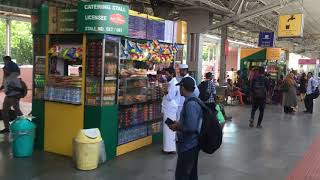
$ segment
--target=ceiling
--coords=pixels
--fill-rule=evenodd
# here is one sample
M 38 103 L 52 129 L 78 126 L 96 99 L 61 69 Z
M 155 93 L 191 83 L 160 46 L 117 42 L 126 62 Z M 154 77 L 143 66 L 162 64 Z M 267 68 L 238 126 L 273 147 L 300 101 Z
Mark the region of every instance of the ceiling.
M 303 38 L 285 39 L 278 39 L 278 44 L 289 44 L 291 51 L 309 56 L 315 58 L 320 58 L 320 40 L 318 40 L 320 36 L 320 12 L 318 8 L 320 5 L 320 0 L 161 0 L 174 4 L 177 11 L 190 8 L 205 10 L 210 11 L 214 13 L 213 20 L 213 24 L 218 23 L 224 20 L 223 18 L 231 18 L 240 17 L 244 15 L 250 14 L 250 16 L 245 16 L 245 18 L 240 18 L 232 22 L 229 26 L 228 38 L 247 41 L 248 43 L 257 44 L 258 38 L 258 33 L 261 31 L 277 31 L 278 17 L 280 15 L 299 13 L 303 13 L 305 17 L 305 25 Z M 278 4 L 280 4 L 264 12 L 260 11 L 254 12 L 257 10 Z M 220 34 L 219 29 L 208 30 L 209 33 Z
M 289 44 L 293 47 L 292 51 L 316 58 L 320 58 L 320 28 L 320 13 L 319 8 L 320 4 L 320 0 L 112 0 L 110 1 L 121 3 L 126 3 L 130 5 L 132 9 L 157 15 L 159 11 L 166 9 L 167 13 L 165 18 L 174 19 L 179 19 L 179 13 L 185 9 L 204 10 L 212 13 L 212 21 L 215 25 L 227 19 L 233 18 L 235 20 L 228 24 L 228 35 L 230 39 L 245 41 L 249 43 L 256 44 L 258 40 L 258 33 L 261 31 L 277 31 L 278 16 L 282 14 L 303 13 L 305 16 L 304 38 L 286 39 L 278 39 L 278 43 L 283 44 Z M 2 11 L 23 14 L 31 14 L 31 9 L 38 7 L 41 3 L 46 3 L 53 6 L 66 7 L 70 5 L 76 5 L 78 0 L 0 0 L 0 16 Z M 220 35 L 219 29 L 208 29 L 208 33 Z M 266 11 L 258 11 L 262 8 L 266 8 L 271 6 L 275 6 Z

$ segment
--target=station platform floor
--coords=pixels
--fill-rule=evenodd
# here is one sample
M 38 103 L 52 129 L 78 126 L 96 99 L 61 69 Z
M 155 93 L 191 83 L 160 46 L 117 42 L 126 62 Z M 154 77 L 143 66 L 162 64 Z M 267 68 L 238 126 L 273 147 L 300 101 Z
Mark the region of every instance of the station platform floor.
M 315 111 L 313 115 L 303 113 L 303 105 L 299 104 L 299 111 L 294 115 L 287 115 L 283 113 L 281 106 L 271 105 L 267 105 L 263 124 L 263 129 L 249 128 L 248 123 L 250 111 L 250 106 L 230 106 L 226 108 L 228 114 L 233 116 L 233 121 L 225 125 L 224 133 L 223 146 L 214 155 L 200 154 L 199 163 L 199 180 L 304 180 L 320 180 L 320 116 L 318 99 L 315 106 Z M 152 145 L 121 156 L 101 166 L 95 170 L 86 172 L 76 170 L 72 159 L 65 157 L 49 153 L 36 151 L 32 157 L 19 159 L 13 158 L 11 152 L 8 135 L 0 135 L 0 179 L 7 180 L 54 180 L 58 179 L 73 180 L 173 180 L 174 176 L 176 161 L 176 155 L 165 155 L 161 153 L 161 144 Z

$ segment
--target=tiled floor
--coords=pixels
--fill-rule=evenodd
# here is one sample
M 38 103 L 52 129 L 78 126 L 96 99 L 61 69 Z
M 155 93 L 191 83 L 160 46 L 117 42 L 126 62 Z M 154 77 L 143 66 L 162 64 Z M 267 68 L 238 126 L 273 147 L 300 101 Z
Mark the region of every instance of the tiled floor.
M 248 122 L 250 106 L 238 107 L 227 107 L 228 113 L 234 117 L 233 122 L 229 123 L 225 126 L 224 139 L 223 145 L 219 151 L 213 155 L 208 155 L 201 153 L 199 163 L 199 180 L 280 180 L 285 179 L 296 171 L 295 167 L 300 167 L 298 163 L 304 156 L 307 161 L 302 161 L 302 167 L 309 166 L 313 166 L 315 161 L 310 161 L 315 149 L 313 145 L 309 151 L 308 150 L 313 141 L 319 145 L 317 138 L 320 133 L 320 119 L 319 106 L 317 102 L 314 115 L 302 114 L 303 109 L 301 104 L 301 107 L 296 115 L 284 115 L 280 106 L 267 106 L 263 125 L 264 129 L 249 129 Z M 153 145 L 122 156 L 104 165 L 100 166 L 97 170 L 86 172 L 76 170 L 71 159 L 57 155 L 41 152 L 36 152 L 32 158 L 20 159 L 14 159 L 11 154 L 7 136 L 0 135 L 0 179 L 17 180 L 52 180 L 61 179 L 68 180 L 72 179 L 77 180 L 167 180 L 173 180 L 176 161 L 176 155 L 163 155 L 161 152 L 161 145 Z M 308 178 L 301 177 L 296 180 L 308 180 Z M 320 173 L 319 169 L 313 172 Z M 319 146 L 315 148 L 318 152 Z

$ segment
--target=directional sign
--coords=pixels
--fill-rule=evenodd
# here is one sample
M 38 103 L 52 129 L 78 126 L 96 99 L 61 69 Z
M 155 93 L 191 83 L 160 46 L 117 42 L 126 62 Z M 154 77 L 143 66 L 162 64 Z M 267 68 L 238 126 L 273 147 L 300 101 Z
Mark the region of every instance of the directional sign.
M 301 37 L 303 36 L 304 20 L 303 14 L 295 14 L 291 15 L 285 15 L 279 16 L 278 33 L 278 37 L 280 38 Z
M 260 32 L 259 37 L 259 42 L 258 46 L 261 47 L 274 47 L 275 33 L 273 32 Z

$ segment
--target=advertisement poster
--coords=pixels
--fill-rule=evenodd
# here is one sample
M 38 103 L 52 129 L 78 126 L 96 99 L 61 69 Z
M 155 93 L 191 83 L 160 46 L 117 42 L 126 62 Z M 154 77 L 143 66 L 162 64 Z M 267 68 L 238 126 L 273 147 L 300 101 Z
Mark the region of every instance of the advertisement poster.
M 78 5 L 78 21 L 77 25 L 78 29 L 78 32 L 93 33 L 100 33 L 116 35 L 128 36 L 129 14 L 129 7 L 126 5 L 104 2 L 84 2 L 80 1 Z
M 165 20 L 165 28 L 164 41 L 168 43 L 173 43 L 174 37 L 174 22 L 169 20 Z
M 303 37 L 304 22 L 304 18 L 303 14 L 294 14 L 292 15 L 283 15 L 279 16 L 278 31 L 278 36 L 279 38 L 296 37 Z

